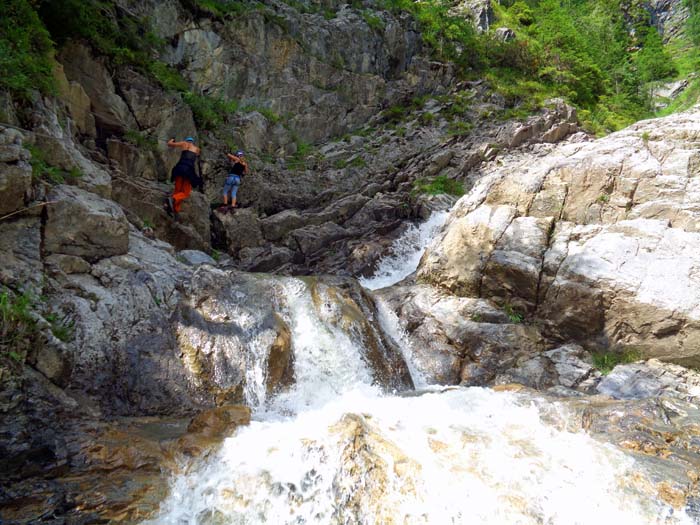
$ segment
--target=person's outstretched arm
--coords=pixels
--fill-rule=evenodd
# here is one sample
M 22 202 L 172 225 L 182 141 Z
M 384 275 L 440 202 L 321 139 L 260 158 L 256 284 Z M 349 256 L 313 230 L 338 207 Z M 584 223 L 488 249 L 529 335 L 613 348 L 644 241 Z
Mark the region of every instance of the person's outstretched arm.
M 233 162 L 241 162 L 241 159 L 235 155 L 228 153 L 226 155 L 228 159 L 232 161 Z
M 167 143 L 168 146 L 171 147 L 176 147 L 181 149 L 185 146 L 186 142 L 178 142 L 171 138 Z

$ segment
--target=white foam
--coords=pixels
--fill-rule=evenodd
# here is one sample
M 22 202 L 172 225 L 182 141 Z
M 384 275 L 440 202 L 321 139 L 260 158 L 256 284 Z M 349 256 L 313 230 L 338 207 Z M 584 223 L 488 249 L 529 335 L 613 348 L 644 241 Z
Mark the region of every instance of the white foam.
M 364 287 L 372 290 L 389 286 L 403 279 L 415 271 L 426 248 L 442 227 L 449 214 L 446 210 L 433 213 L 428 220 L 417 227 L 412 224 L 392 245 L 391 254 L 380 261 L 374 276 L 367 278 L 360 278 L 360 282 Z
M 445 523 L 581 525 L 607 523 L 623 525 L 691 523 L 682 513 L 673 515 L 667 506 L 644 495 L 633 483 L 634 461 L 620 451 L 599 443 L 582 433 L 568 433 L 543 422 L 537 404 L 520 395 L 473 388 L 409 397 L 382 397 L 362 389 L 351 389 L 320 408 L 308 410 L 288 419 L 254 422 L 226 441 L 218 454 L 199 469 L 176 479 L 161 516 L 152 522 L 163 524 L 203 524 L 216 523 L 249 524 L 372 523 L 441 524 Z M 369 430 L 366 434 L 343 434 L 342 417 L 354 413 Z

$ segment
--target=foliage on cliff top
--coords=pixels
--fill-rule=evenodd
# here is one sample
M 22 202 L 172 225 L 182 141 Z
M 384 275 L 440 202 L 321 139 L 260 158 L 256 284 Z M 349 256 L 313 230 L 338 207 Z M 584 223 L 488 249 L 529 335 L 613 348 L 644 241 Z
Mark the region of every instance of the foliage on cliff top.
M 490 55 L 495 69 L 488 73 L 497 88 L 502 88 L 514 98 L 520 93 L 518 104 L 535 106 L 548 96 L 563 96 L 581 109 L 580 117 L 591 132 L 602 133 L 621 128 L 652 113 L 649 82 L 672 77 L 676 71 L 672 58 L 664 48 L 658 32 L 651 26 L 649 13 L 641 6 L 620 0 L 533 0 L 526 3 L 520 0 L 503 2 L 495 7 L 500 24 L 515 30 L 517 39 L 499 52 L 497 43 L 491 47 Z
M 418 24 L 423 40 L 436 58 L 454 62 L 466 76 L 487 76 L 496 90 L 503 94 L 510 109 L 504 116 L 521 116 L 540 106 L 544 98 L 563 96 L 579 107 L 582 119 L 593 132 L 612 131 L 651 114 L 648 82 L 673 76 L 675 66 L 641 3 L 627 0 L 504 0 L 493 4 L 499 21 L 494 26 L 507 26 L 515 31 L 517 38 L 511 42 L 499 42 L 491 32 L 478 34 L 467 17 L 454 11 L 454 2 L 445 0 L 378 0 L 372 4 L 355 0 L 350 3 L 377 32 L 384 30 L 377 10 L 385 9 L 395 13 L 410 13 Z M 52 89 L 51 65 L 52 37 L 58 46 L 70 38 L 82 38 L 114 64 L 128 64 L 155 79 L 167 90 L 180 92 L 193 109 L 198 125 L 203 128 L 217 127 L 226 114 L 237 110 L 234 103 L 191 92 L 187 83 L 176 70 L 154 58 L 165 44 L 149 30 L 150 24 L 116 2 L 105 0 L 8 0 L 8 7 L 1 23 L 0 46 L 0 86 L 21 98 L 37 87 L 46 93 Z M 227 19 L 254 11 L 270 9 L 256 0 L 180 0 L 181 5 L 196 15 Z M 688 31 L 696 44 L 700 42 L 700 0 L 684 0 L 691 10 Z M 289 5 L 305 13 L 315 2 L 288 0 Z
M 7 90 L 19 99 L 27 99 L 34 88 L 46 93 L 51 93 L 55 89 L 52 74 L 52 64 L 53 46 L 49 34 L 43 25 L 36 12 L 26 0 L 8 0 L 4 3 L 2 15 L 0 19 L 0 89 Z

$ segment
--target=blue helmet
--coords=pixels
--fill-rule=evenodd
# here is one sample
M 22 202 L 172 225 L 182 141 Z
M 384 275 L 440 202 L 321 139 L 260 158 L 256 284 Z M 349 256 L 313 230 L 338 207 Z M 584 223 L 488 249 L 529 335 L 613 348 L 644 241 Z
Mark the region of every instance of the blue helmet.
M 236 152 L 236 156 L 240 157 L 243 156 L 244 156 L 244 152 L 240 150 Z
M 192 137 L 186 137 L 185 140 L 187 142 L 194 143 L 195 141 L 196 140 Z

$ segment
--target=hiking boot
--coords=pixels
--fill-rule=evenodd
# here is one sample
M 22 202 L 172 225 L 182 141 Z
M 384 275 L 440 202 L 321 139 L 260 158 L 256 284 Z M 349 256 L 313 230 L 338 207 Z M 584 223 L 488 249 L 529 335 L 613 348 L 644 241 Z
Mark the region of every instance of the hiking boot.
M 175 213 L 174 208 L 174 202 L 172 198 L 173 197 L 167 197 L 165 201 L 165 209 L 168 214 L 172 217 Z

